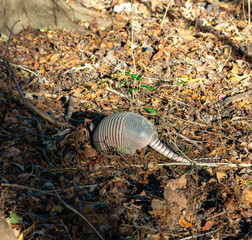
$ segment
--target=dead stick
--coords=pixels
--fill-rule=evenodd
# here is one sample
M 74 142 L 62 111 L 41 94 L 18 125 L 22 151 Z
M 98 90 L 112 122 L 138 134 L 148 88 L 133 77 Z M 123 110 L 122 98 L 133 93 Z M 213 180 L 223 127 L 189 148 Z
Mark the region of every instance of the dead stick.
M 62 199 L 56 191 L 54 192 L 56 193 L 58 197 L 66 207 L 78 215 L 83 219 L 85 220 L 85 221 L 93 230 L 101 240 L 105 240 L 104 239 L 100 234 L 95 228 L 87 219 L 87 218 L 80 213 L 75 209 L 70 206 L 65 202 Z
M 239 164 L 227 163 L 196 163 L 198 162 L 190 163 L 185 163 L 176 162 L 172 163 L 160 163 L 155 165 L 162 166 L 174 166 L 178 165 L 183 166 L 191 166 L 208 167 L 225 167 L 238 168 L 252 167 L 252 164 L 247 164 L 243 163 Z M 100 166 L 100 168 L 105 168 L 116 167 L 116 165 L 108 165 L 104 166 Z M 127 166 L 131 167 L 144 167 L 144 165 L 138 165 L 137 165 L 132 164 Z
M 38 192 L 49 195 L 53 196 L 57 196 L 55 194 L 42 190 L 34 188 L 27 186 L 26 186 L 15 184 L 2 183 L 1 186 L 4 187 L 13 187 L 22 189 L 26 189 L 31 191 Z
M 207 235 L 212 234 L 218 231 L 220 229 L 216 229 L 218 230 L 215 230 L 208 232 L 202 234 L 194 235 L 187 237 L 179 239 L 180 240 L 184 240 L 193 239 L 194 237 L 194 239 L 198 237 L 202 237 L 203 235 L 203 237 Z
M 67 119 L 69 120 L 70 119 L 72 115 L 74 110 L 74 106 L 75 98 L 72 96 L 70 96 L 69 99 L 69 103 L 68 112 L 66 118 Z

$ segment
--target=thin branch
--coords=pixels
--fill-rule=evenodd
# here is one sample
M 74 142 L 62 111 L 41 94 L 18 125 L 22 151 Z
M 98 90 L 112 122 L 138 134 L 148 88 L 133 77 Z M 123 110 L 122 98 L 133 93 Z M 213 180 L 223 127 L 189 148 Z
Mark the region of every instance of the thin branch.
M 69 97 L 69 101 L 68 112 L 66 118 L 67 119 L 69 120 L 70 119 L 72 115 L 74 110 L 74 106 L 75 98 L 72 96 Z
M 121 95 L 120 96 L 128 99 L 129 101 L 129 97 L 126 95 L 122 93 L 116 91 L 110 88 L 106 88 L 106 90 L 113 93 L 117 95 Z
M 186 163 L 178 162 L 174 162 L 172 163 L 159 163 L 155 165 L 160 166 L 192 166 L 209 167 L 224 167 L 239 168 L 243 168 L 252 167 L 252 164 L 247 164 L 243 163 L 239 164 L 227 163 Z M 132 164 L 127 166 L 132 167 L 137 167 L 142 168 L 146 165 L 136 165 Z M 100 166 L 100 168 L 108 168 L 112 167 L 113 168 L 117 166 L 115 165 L 108 165 L 104 166 Z
M 222 72 L 223 69 L 225 65 L 226 65 L 230 58 L 232 52 L 232 48 L 230 46 L 230 50 L 229 55 L 224 64 L 221 66 L 220 67 L 218 71 L 221 72 Z
M 238 93 L 232 96 L 228 97 L 227 97 L 222 101 L 217 103 L 216 105 L 218 104 L 220 105 L 227 104 L 231 102 L 234 102 L 232 103 L 239 101 L 243 99 L 250 98 L 252 95 L 252 90 L 248 90 L 248 91 L 240 93 Z
M 7 49 L 6 50 L 3 58 L 3 62 L 6 62 L 6 58 L 10 44 L 13 31 L 13 30 L 15 26 L 20 20 L 17 20 L 12 27 L 10 33 L 7 45 Z
M 66 207 L 81 217 L 93 230 L 101 240 L 105 240 L 104 239 L 100 234 L 95 228 L 87 219 L 87 218 L 80 213 L 75 209 L 70 206 L 65 202 L 62 199 L 56 191 L 54 192 L 56 193 L 58 197 Z
M 68 236 L 70 240 L 72 240 L 72 238 L 70 234 L 69 230 L 61 218 L 60 221 L 66 231 Z
M 31 187 L 22 185 L 15 184 L 3 183 L 0 185 L 3 187 L 13 187 L 23 189 L 29 190 L 31 191 L 38 192 L 49 195 L 56 197 L 58 196 L 54 194 L 46 191 Z
M 123 227 L 130 227 L 135 228 L 146 229 L 152 231 L 157 231 L 157 229 L 145 226 L 135 225 L 125 224 L 120 225 Z
M 248 31 L 250 28 L 250 21 L 251 23 L 250 17 L 251 13 L 250 6 L 250 0 L 248 0 Z
M 219 229 L 216 230 L 208 232 L 202 234 L 194 235 L 187 237 L 179 239 L 180 240 L 186 240 L 195 238 L 204 236 L 215 233 L 215 232 L 219 230 Z
M 133 1 L 131 1 L 131 19 L 132 17 L 131 22 L 132 20 L 131 27 L 131 50 L 133 63 L 134 69 L 134 74 L 136 74 L 136 67 L 134 55 L 134 14 L 133 9 L 134 11 L 133 5 Z M 135 99 L 133 98 L 135 98 L 134 94 L 134 90 L 132 91 L 133 103 Z M 135 78 L 133 81 L 134 81 L 133 84 L 133 85 L 135 89 L 136 82 Z
M 168 6 L 167 7 L 164 15 L 163 18 L 161 25 L 161 30 L 163 27 L 163 25 L 166 17 L 171 3 L 169 2 Z
M 178 137 L 180 137 L 184 139 L 197 147 L 198 149 L 203 150 L 203 148 L 193 140 L 190 139 L 179 133 L 175 132 L 170 132 L 172 133 L 167 134 L 169 133 L 165 133 L 164 135 L 171 135 L 169 134 L 176 135 Z
M 37 73 L 23 66 L 14 64 L 13 63 L 9 63 L 10 65 L 14 67 L 19 68 L 32 74 L 38 77 L 39 77 Z M 0 61 L 2 61 L 3 63 L 3 61 L 1 58 Z

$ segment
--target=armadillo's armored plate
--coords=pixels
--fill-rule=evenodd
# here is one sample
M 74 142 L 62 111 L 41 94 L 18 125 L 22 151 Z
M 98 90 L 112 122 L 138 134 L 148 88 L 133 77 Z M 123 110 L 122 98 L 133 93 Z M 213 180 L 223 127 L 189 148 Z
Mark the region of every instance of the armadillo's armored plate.
M 107 152 L 109 149 L 114 148 L 124 153 L 130 154 L 134 154 L 137 150 L 146 147 L 149 143 L 153 135 L 157 134 L 156 130 L 154 125 L 144 117 L 138 114 L 131 112 L 123 112 L 111 115 L 103 119 L 97 127 L 94 132 L 92 140 L 93 140 L 93 144 L 97 151 L 102 152 Z

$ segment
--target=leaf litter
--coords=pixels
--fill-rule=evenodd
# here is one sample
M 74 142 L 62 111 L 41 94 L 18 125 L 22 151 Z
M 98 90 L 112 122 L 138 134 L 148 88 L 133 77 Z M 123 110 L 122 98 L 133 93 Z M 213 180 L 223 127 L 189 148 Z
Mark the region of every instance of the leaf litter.
M 1 63 L 0 100 L 0 135 L 1 149 L 0 156 L 2 182 L 1 191 L 1 210 L 24 239 L 100 239 L 88 222 L 106 239 L 175 239 L 204 237 L 208 239 L 249 239 L 252 213 L 251 180 L 251 169 L 243 168 L 184 166 L 160 166 L 170 161 L 151 149 L 140 150 L 136 156 L 126 156 L 118 154 L 100 155 L 92 148 L 87 127 L 92 121 L 118 111 L 132 111 L 140 113 L 155 123 L 162 141 L 166 142 L 174 150 L 200 162 L 251 163 L 251 65 L 249 51 L 251 43 L 251 33 L 247 31 L 247 23 L 232 3 L 220 2 L 219 8 L 214 5 L 181 1 L 171 4 L 166 20 L 161 29 L 161 23 L 167 4 L 164 0 L 145 4 L 136 2 L 134 20 L 134 55 L 137 74 L 135 76 L 131 48 L 131 13 L 124 10 L 117 12 L 110 6 L 110 13 L 128 20 L 125 25 L 115 25 L 105 31 L 98 29 L 94 22 L 89 22 L 88 29 L 95 34 L 89 35 L 61 30 L 45 31 L 25 29 L 14 37 L 10 46 L 9 61 L 20 67 L 15 67 L 16 74 L 23 91 L 33 105 L 52 116 L 59 122 L 66 122 L 69 95 L 75 97 L 71 132 L 57 134 L 62 130 L 25 108 L 21 101 L 13 81 Z M 1 59 L 7 43 L 1 42 Z M 86 222 L 69 207 L 86 217 Z M 19 221 L 13 222 L 13 217 Z

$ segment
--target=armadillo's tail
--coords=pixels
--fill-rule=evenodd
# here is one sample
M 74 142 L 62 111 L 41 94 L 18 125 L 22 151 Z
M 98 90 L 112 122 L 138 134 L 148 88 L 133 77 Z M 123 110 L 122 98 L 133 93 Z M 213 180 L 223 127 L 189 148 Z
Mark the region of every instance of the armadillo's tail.
M 156 135 L 155 135 L 152 140 L 149 144 L 149 146 L 150 146 L 158 152 L 170 159 L 180 162 L 189 163 L 191 162 L 187 159 L 176 154 L 171 150 L 170 150 L 168 146 L 164 145 L 158 138 Z

